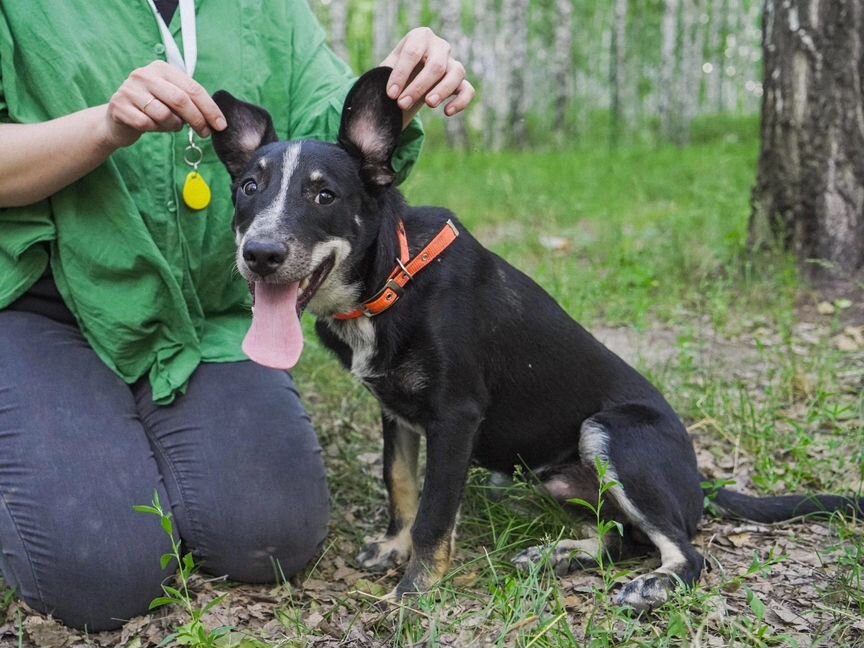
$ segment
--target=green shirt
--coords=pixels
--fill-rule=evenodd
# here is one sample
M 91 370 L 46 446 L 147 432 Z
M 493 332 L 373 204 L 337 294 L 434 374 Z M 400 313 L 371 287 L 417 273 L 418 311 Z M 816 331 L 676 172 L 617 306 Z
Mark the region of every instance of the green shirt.
M 0 310 L 22 295 L 50 267 L 61 295 L 98 356 L 129 384 L 149 374 L 155 402 L 168 403 L 182 391 L 199 363 L 243 360 L 240 342 L 249 326 L 250 299 L 247 286 L 233 269 L 234 249 L 229 179 L 208 140 L 198 141 L 205 154 L 199 170 L 214 191 L 211 205 L 200 213 L 188 210 L 179 195 L 189 169 L 182 160 L 188 135 L 186 129 L 176 134 L 144 134 L 135 145 L 115 152 L 102 166 L 46 200 L 28 207 L 0 209 Z M 155 16 L 147 0 L 23 0 L 0 3 L 0 122 L 39 123 L 106 102 L 134 69 L 166 56 Z M 198 59 L 194 77 L 211 93 L 222 87 L 241 99 L 267 107 L 282 139 L 336 139 L 342 103 L 354 76 L 326 45 L 324 33 L 304 0 L 197 0 Z M 406 176 L 422 145 L 422 131 L 417 121 L 405 131 L 393 163 L 400 180 Z M 170 28 L 180 42 L 180 11 L 176 11 Z

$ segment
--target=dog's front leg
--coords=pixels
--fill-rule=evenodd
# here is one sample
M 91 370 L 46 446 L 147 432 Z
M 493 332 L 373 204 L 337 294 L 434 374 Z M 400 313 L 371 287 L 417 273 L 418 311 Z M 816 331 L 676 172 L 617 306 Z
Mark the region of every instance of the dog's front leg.
M 478 408 L 473 407 L 453 407 L 445 419 L 427 426 L 427 451 L 426 472 L 420 504 L 411 534 L 413 549 L 412 558 L 394 593 L 397 599 L 407 593 L 426 591 L 444 576 L 449 568 L 453 551 L 456 521 L 460 506 L 471 458 L 474 438 L 481 419 Z
M 382 416 L 384 444 L 383 461 L 383 477 L 388 492 L 390 520 L 385 537 L 366 545 L 357 557 L 358 563 L 364 568 L 375 571 L 385 571 L 405 562 L 411 554 L 411 527 L 417 513 L 419 494 L 417 467 L 419 448 L 419 437 L 417 433 L 389 418 L 386 414 Z

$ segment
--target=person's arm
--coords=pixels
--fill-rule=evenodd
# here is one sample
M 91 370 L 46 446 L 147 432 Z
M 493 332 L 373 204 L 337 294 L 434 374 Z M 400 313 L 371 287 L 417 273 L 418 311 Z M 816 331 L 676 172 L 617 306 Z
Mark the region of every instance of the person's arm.
M 221 131 L 226 126 L 224 117 L 205 89 L 181 71 L 160 60 L 133 71 L 107 104 L 90 108 L 49 121 L 35 124 L 0 123 L 0 208 L 22 206 L 38 202 L 74 182 L 97 167 L 119 148 L 133 144 L 143 133 L 177 131 L 187 122 L 203 137 L 209 136 L 211 127 Z
M 110 142 L 105 127 L 107 105 L 102 105 L 46 122 L 35 124 L 0 124 L 0 207 L 12 207 L 29 205 L 39 201 L 72 183 L 101 164 L 117 147 Z

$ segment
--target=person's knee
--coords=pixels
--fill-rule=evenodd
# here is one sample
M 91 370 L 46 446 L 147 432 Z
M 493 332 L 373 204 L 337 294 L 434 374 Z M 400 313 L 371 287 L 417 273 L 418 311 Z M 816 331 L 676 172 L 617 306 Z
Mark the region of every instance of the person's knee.
M 4 575 L 15 583 L 16 595 L 35 610 L 51 615 L 72 628 L 99 631 L 119 628 L 130 618 L 147 613 L 151 601 L 161 594 L 161 584 L 170 573 L 160 569 L 160 556 L 170 548 L 166 538 L 153 534 L 144 534 L 131 546 L 102 542 L 85 550 L 54 551 L 52 565 L 38 560 L 14 561 L 7 559 L 4 564 Z
M 329 495 L 323 470 L 318 477 L 308 480 L 298 489 L 296 484 L 276 491 L 255 492 L 254 487 L 250 489 L 248 498 L 235 498 L 230 502 L 224 502 L 219 515 L 220 526 L 209 533 L 196 552 L 204 570 L 217 575 L 225 574 L 233 580 L 254 583 L 272 583 L 290 577 L 302 570 L 318 552 L 327 534 L 329 515 Z

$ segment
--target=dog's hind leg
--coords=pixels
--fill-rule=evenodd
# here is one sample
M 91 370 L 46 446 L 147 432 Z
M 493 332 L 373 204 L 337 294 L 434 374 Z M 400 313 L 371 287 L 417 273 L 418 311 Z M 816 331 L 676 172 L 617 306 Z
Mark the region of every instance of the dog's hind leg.
M 539 563 L 547 563 L 559 577 L 577 570 L 597 568 L 602 562 L 614 562 L 644 555 L 651 552 L 652 546 L 635 542 L 629 530 L 630 525 L 625 526 L 625 535 L 620 535 L 616 529 L 609 531 L 601 541 L 596 524 L 585 518 L 594 518 L 599 499 L 599 483 L 596 470 L 580 463 L 570 463 L 552 467 L 537 475 L 544 491 L 572 513 L 576 523 L 578 539 L 562 539 L 550 544 L 532 546 L 516 554 L 512 560 L 517 569 L 526 570 Z M 624 525 L 627 520 L 617 520 Z M 609 512 L 601 508 L 604 514 Z
M 385 571 L 405 562 L 409 559 L 412 549 L 411 528 L 417 513 L 419 497 L 418 470 L 419 438 L 417 433 L 385 415 L 382 416 L 384 441 L 383 464 L 383 477 L 388 493 L 390 519 L 385 537 L 366 545 L 357 556 L 356 560 L 362 567 L 374 571 Z
M 684 428 L 670 408 L 633 404 L 620 405 L 598 413 L 582 424 L 579 448 L 582 466 L 596 468 L 598 462 L 605 465 L 605 499 L 615 511 L 612 517 L 625 519 L 634 537 L 644 537 L 660 551 L 661 566 L 653 572 L 637 578 L 624 586 L 616 597 L 616 602 L 641 612 L 662 605 L 679 582 L 689 587 L 697 581 L 705 561 L 690 542 L 702 513 L 703 499 L 693 446 Z

